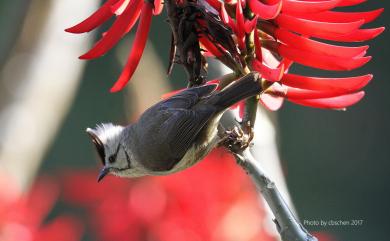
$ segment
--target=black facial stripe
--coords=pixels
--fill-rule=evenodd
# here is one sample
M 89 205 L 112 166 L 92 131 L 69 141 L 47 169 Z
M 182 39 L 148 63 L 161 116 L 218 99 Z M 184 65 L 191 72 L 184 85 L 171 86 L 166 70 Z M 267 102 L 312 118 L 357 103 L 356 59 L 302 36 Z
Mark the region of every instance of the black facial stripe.
M 126 150 L 125 149 L 124 147 L 123 149 L 124 153 L 125 153 L 127 164 L 127 166 L 123 168 L 112 168 L 116 171 L 124 171 L 130 169 L 131 169 L 131 163 L 130 158 Z
M 129 168 L 130 170 L 131 166 L 130 158 L 126 150 L 124 149 L 123 149 L 125 153 L 126 158 L 128 166 L 128 170 Z
M 119 143 L 118 146 L 114 155 L 116 159 L 116 157 L 120 149 L 121 145 Z
M 117 155 L 120 149 L 121 145 L 119 143 L 115 153 L 109 157 L 109 161 L 110 163 L 114 163 L 116 161 Z

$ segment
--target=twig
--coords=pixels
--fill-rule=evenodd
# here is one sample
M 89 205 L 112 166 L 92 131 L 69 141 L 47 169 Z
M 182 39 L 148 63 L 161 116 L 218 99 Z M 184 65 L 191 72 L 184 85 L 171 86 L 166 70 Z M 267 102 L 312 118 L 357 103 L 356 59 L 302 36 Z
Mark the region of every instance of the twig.
M 238 163 L 251 177 L 261 192 L 264 198 L 275 216 L 275 223 L 278 231 L 283 241 L 317 241 L 317 238 L 310 234 L 295 217 L 281 195 L 273 181 L 268 177 L 255 159 L 254 159 L 248 147 L 242 151 L 239 151 L 234 154 Z

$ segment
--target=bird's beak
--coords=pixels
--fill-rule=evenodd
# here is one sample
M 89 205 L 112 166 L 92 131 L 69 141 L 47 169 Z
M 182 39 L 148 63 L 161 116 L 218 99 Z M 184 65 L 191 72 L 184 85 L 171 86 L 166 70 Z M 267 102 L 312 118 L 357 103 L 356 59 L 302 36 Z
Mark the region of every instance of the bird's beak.
M 100 182 L 108 173 L 109 175 L 109 168 L 105 167 L 103 167 L 100 172 L 98 178 L 99 179 L 96 181 Z

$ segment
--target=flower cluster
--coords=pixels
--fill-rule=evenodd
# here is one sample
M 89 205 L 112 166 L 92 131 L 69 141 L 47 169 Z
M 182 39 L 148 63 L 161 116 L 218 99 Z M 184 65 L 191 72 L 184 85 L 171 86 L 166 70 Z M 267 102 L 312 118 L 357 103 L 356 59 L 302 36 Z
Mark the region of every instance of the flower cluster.
M 44 224 L 45 219 L 58 197 L 58 187 L 50 181 L 41 179 L 36 182 L 28 193 L 20 197 L 21 194 L 12 186 L 11 177 L 6 180 L 0 177 L 0 183 L 2 187 L 0 191 L 0 240 L 5 241 L 50 241 L 54 240 L 63 241 L 79 241 L 81 237 L 81 233 L 82 229 L 79 223 L 74 218 L 67 215 L 59 216 Z
M 179 55 L 179 62 L 185 66 L 191 80 L 195 79 L 202 80 L 200 73 L 206 66 L 204 57 L 215 57 L 234 71 L 242 74 L 249 71 L 257 71 L 261 74 L 267 88 L 261 96 L 261 102 L 272 111 L 278 109 L 285 98 L 292 102 L 302 105 L 320 108 L 342 109 L 358 102 L 365 94 L 360 90 L 372 80 L 372 75 L 338 78 L 304 76 L 288 73 L 289 68 L 295 63 L 318 69 L 333 71 L 348 71 L 361 67 L 372 58 L 366 55 L 368 45 L 354 47 L 328 43 L 329 41 L 346 43 L 367 41 L 379 35 L 385 28 L 362 28 L 363 25 L 373 21 L 382 13 L 383 9 L 379 9 L 365 12 L 341 12 L 336 8 L 358 5 L 366 0 L 227 0 L 223 2 L 216 0 L 166 0 L 163 4 L 162 0 L 107 0 L 104 5 L 84 21 L 66 30 L 73 33 L 84 33 L 96 28 L 113 16 L 118 16 L 111 27 L 89 52 L 79 57 L 84 60 L 99 57 L 112 48 L 124 35 L 130 31 L 139 18 L 139 23 L 135 39 L 127 62 L 119 79 L 112 88 L 113 92 L 121 90 L 130 79 L 138 64 L 145 46 L 151 21 L 152 14 L 160 14 L 164 4 L 168 10 L 168 15 L 180 20 L 176 23 L 170 19 L 174 37 L 173 46 L 179 49 L 177 54 L 174 50 L 172 56 L 174 62 L 175 55 Z M 180 19 L 185 20 L 183 25 Z
M 95 180 L 96 173 L 86 171 L 74 172 L 66 176 L 64 190 L 66 202 L 86 209 L 88 217 L 87 224 L 99 240 L 134 240 L 179 241 L 186 240 L 190 241 L 203 240 L 225 241 L 234 240 L 248 241 L 257 240 L 272 241 L 276 240 L 275 234 L 267 230 L 265 210 L 261 208 L 257 194 L 250 181 L 243 172 L 235 167 L 233 157 L 222 149 L 215 149 L 205 160 L 195 167 L 179 173 L 168 176 L 125 180 L 117 178 L 109 178 L 103 183 L 97 184 Z

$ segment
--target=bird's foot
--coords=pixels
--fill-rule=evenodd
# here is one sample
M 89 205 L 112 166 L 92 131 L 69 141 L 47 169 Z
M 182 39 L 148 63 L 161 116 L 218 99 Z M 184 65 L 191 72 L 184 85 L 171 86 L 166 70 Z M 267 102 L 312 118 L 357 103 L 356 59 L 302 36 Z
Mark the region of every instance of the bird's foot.
M 231 152 L 236 153 L 245 149 L 249 147 L 253 138 L 253 130 L 252 132 L 250 127 L 245 133 L 240 127 L 236 126 L 231 130 L 229 130 L 225 131 L 225 136 L 222 138 L 221 142 L 221 146 L 222 145 L 229 149 Z

